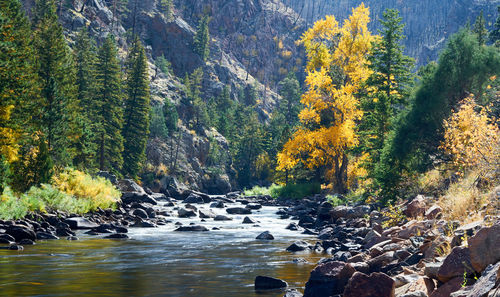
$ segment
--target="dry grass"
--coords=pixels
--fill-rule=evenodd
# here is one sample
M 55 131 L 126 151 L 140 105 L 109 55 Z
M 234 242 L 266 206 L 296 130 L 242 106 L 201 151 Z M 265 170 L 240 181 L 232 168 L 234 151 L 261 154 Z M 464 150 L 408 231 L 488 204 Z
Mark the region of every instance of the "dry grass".
M 471 172 L 462 179 L 455 183 L 451 184 L 444 194 L 439 198 L 438 203 L 441 208 L 442 206 L 444 218 L 448 220 L 456 220 L 464 224 L 484 219 L 484 217 L 488 212 L 493 211 L 491 200 L 493 188 L 483 189 L 478 188 L 476 184 L 477 176 L 477 172 Z

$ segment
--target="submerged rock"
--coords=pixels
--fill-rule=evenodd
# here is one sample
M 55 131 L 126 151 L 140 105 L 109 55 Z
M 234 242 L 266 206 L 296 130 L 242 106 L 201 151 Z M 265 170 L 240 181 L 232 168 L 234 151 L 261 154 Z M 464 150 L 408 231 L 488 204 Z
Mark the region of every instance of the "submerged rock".
M 191 232 L 189 231 L 196 232 L 200 232 L 209 231 L 205 226 L 197 225 L 192 225 L 188 226 L 183 226 L 179 227 L 173 231 Z

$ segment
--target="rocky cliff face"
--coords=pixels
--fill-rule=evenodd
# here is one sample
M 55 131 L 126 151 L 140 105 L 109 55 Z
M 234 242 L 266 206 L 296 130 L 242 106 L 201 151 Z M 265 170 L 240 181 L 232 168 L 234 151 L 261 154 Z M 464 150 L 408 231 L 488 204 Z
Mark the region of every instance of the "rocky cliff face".
M 282 0 L 285 4 L 291 7 L 310 24 L 326 15 L 334 14 L 339 20 L 345 19 L 351 12 L 351 8 L 357 6 L 363 2 L 370 7 L 373 21 L 372 30 L 378 28 L 379 24 L 376 20 L 381 16 L 383 11 L 388 8 L 395 8 L 399 10 L 406 24 L 405 33 L 407 37 L 405 44 L 409 55 L 417 59 L 418 64 L 425 64 L 430 60 L 434 60 L 444 45 L 446 39 L 469 21 L 472 23 L 482 10 L 489 25 L 493 24 L 496 17 L 496 7 L 500 4 L 500 0 L 420 0 L 416 1 L 410 0 Z

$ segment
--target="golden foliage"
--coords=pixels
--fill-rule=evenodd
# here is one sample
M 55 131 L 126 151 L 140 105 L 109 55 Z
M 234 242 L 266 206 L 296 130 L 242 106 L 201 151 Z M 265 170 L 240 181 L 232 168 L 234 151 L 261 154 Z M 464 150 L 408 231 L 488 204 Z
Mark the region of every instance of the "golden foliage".
M 468 169 L 479 168 L 483 176 L 486 173 L 491 173 L 498 170 L 500 163 L 500 131 L 498 127 L 495 123 L 495 119 L 491 119 L 487 116 L 485 108 L 478 106 L 475 102 L 472 95 L 464 100 L 458 110 L 451 115 L 449 119 L 444 122 L 445 131 L 444 140 L 441 146 L 445 151 L 451 155 L 454 165 L 462 173 Z
M 345 153 L 346 149 L 357 144 L 358 140 L 355 133 L 355 122 L 362 117 L 362 113 L 358 108 L 358 100 L 355 96 L 362 84 L 370 75 L 367 58 L 372 42 L 376 38 L 368 31 L 367 26 L 370 20 L 368 8 L 362 4 L 353 10 L 352 14 L 341 28 L 334 16 L 328 16 L 324 19 L 316 22 L 313 27 L 306 31 L 298 42 L 304 46 L 307 54 L 308 62 L 306 83 L 309 89 L 303 96 L 301 101 L 305 106 L 299 116 L 303 125 L 285 145 L 283 151 L 278 154 L 278 170 L 292 169 L 301 161 L 307 168 L 312 168 L 325 165 L 329 166 L 333 171 L 338 170 L 334 165 Z

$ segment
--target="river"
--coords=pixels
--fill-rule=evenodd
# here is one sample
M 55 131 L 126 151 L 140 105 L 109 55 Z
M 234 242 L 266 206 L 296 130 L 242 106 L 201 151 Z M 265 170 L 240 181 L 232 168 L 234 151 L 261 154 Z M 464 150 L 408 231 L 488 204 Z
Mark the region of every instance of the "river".
M 279 209 L 275 207 L 264 207 L 248 216 L 259 222 L 257 226 L 242 224 L 244 215 L 227 215 L 223 209 L 212 209 L 217 213 L 233 217 L 232 221 L 217 222 L 210 219 L 201 223 L 199 218 L 187 219 L 172 217 L 172 223 L 158 228 L 130 228 L 128 240 L 112 240 L 93 237 L 86 235 L 82 232 L 78 232 L 79 241 L 68 241 L 64 239 L 52 241 L 39 241 L 33 246 L 25 246 L 25 250 L 20 252 L 4 250 L 0 250 L 0 296 L 210 296 L 229 296 L 233 297 L 246 296 L 283 296 L 283 291 L 254 292 L 253 279 L 258 275 L 277 277 L 288 282 L 290 288 L 298 288 L 301 292 L 313 266 L 322 256 L 317 254 L 292 254 L 285 251 L 286 247 L 299 238 L 313 243 L 316 238 L 284 229 L 292 221 L 279 219 L 275 212 Z M 207 232 L 174 232 L 176 222 L 201 224 L 210 229 L 217 227 L 221 229 Z M 272 241 L 262 241 L 254 238 L 263 231 L 270 231 L 276 238 Z M 294 258 L 304 258 L 310 262 L 305 264 L 293 263 Z M 202 208 L 209 208 L 205 204 Z

